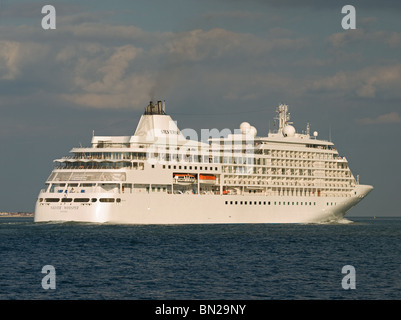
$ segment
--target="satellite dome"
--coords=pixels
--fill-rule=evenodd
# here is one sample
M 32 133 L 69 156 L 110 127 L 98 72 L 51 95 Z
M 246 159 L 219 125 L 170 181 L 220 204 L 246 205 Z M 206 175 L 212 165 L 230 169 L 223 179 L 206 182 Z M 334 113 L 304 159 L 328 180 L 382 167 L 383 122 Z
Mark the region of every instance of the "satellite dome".
M 294 127 L 290 125 L 288 125 L 283 128 L 283 133 L 284 137 L 294 137 L 296 131 Z
M 247 122 L 242 122 L 240 126 L 240 127 L 242 134 L 244 134 L 248 133 L 251 128 L 251 125 Z
M 248 132 L 250 134 L 254 137 L 256 137 L 257 131 L 257 129 L 253 126 L 251 126 Z

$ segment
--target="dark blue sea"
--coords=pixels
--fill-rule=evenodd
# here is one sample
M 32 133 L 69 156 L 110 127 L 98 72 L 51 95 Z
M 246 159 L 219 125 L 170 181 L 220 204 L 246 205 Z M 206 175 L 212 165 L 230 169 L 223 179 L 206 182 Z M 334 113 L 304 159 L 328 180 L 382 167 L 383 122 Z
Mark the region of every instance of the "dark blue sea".
M 43 299 L 48 300 L 143 300 L 217 299 L 234 300 L 306 300 L 315 299 L 345 300 L 354 299 L 392 300 L 401 298 L 401 218 L 350 218 L 348 223 L 294 225 L 290 224 L 190 225 L 156 226 L 87 224 L 83 223 L 34 223 L 32 218 L 0 218 L 0 299 L 5 300 Z M 42 280 L 47 274 L 42 272 L 42 268 L 47 265 L 53 266 L 55 271 L 55 289 L 43 289 Z M 355 289 L 343 289 L 343 278 L 350 275 L 341 271 L 347 264 L 356 270 L 353 277 Z

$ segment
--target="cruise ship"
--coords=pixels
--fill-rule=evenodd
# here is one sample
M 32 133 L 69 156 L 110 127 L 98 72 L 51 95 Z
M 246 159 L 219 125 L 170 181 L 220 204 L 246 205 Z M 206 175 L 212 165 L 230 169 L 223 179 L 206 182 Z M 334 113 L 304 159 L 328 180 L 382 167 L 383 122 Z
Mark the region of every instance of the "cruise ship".
M 341 220 L 348 211 L 359 202 L 372 190 L 372 186 L 359 184 L 359 177 L 355 178 L 345 157 L 340 155 L 332 142 L 318 139 L 318 132 L 310 133 L 309 123 L 303 133 L 298 133 L 291 122 L 287 104 L 278 105 L 274 132 L 268 132 L 267 136 L 258 136 L 256 128 L 247 122 L 242 122 L 237 130 L 206 130 L 207 139 L 194 139 L 191 131 L 183 132 L 166 112 L 165 101 L 151 102 L 146 107 L 133 136 L 97 136 L 93 134 L 90 147 L 76 147 L 71 150 L 69 156 L 54 160 L 55 165 L 37 199 L 34 218 L 34 222 L 63 221 L 128 224 L 294 223 L 321 223 Z

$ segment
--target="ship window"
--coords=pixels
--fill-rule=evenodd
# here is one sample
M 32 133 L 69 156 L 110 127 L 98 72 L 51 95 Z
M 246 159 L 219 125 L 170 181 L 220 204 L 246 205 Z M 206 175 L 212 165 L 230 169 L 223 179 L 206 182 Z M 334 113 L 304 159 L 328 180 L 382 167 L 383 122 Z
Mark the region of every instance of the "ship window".
M 269 205 L 272 203 L 269 201 L 268 204 Z
M 243 201 L 241 201 L 240 204 L 243 205 Z
M 233 203 L 231 200 L 230 202 L 231 206 Z
M 247 201 L 245 201 L 245 205 L 247 205 Z
M 235 203 L 236 206 L 238 204 L 236 200 Z
M 92 198 L 91 201 L 93 202 L 97 202 L 97 198 Z
M 64 198 L 60 201 L 65 202 L 72 202 L 72 198 Z
M 120 203 L 121 201 L 120 197 L 119 199 L 118 197 L 116 200 L 117 203 Z
M 264 201 L 264 205 L 266 205 L 266 201 Z
M 226 206 L 228 203 L 228 201 L 225 201 Z
M 73 200 L 75 201 L 73 202 L 89 202 L 89 198 L 77 198 Z
M 259 205 L 261 205 L 261 201 L 259 201 Z
M 99 201 L 105 203 L 109 203 L 114 202 L 114 198 L 100 198 Z
M 59 202 L 59 198 L 47 198 L 46 197 L 45 202 Z
M 249 204 L 252 205 L 252 201 L 250 201 Z
M 152 165 L 152 168 L 155 168 L 155 165 Z

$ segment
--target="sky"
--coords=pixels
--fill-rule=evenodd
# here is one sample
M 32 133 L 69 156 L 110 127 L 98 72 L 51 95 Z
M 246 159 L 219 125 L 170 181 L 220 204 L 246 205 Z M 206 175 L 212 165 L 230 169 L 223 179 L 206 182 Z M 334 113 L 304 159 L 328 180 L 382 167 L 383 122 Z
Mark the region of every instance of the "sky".
M 312 132 L 318 130 L 320 139 L 333 141 L 341 156 L 345 156 L 354 175 L 359 175 L 361 184 L 372 184 L 375 189 L 350 212 L 350 216 L 401 216 L 401 175 L 399 170 L 401 125 L 401 1 L 371 1 L 266 0 L 132 0 L 38 1 L 0 0 L 0 211 L 18 211 L 33 212 L 36 199 L 52 169 L 54 159 L 66 156 L 74 146 L 89 146 L 93 130 L 98 135 L 132 135 L 149 99 L 166 100 L 166 109 L 181 129 L 192 128 L 200 133 L 202 129 L 238 129 L 241 122 L 246 121 L 257 128 L 259 136 L 266 136 L 273 123 L 276 107 L 281 103 L 288 104 L 295 127 L 299 133 L 310 123 Z M 56 29 L 42 29 L 42 6 L 53 5 L 56 11 Z M 353 4 L 356 14 L 356 29 L 343 29 L 341 22 L 346 15 L 340 11 L 346 4 Z

